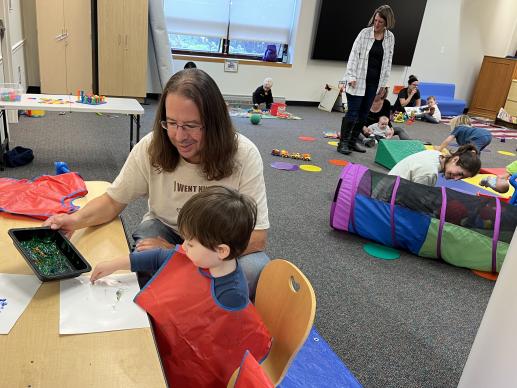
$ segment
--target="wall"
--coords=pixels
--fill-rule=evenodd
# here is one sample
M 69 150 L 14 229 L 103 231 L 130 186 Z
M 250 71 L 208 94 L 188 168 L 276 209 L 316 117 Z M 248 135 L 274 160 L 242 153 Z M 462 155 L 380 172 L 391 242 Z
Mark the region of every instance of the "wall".
M 423 81 L 450 82 L 456 84 L 456 97 L 469 100 L 484 55 L 505 56 L 517 50 L 517 30 L 515 16 L 517 12 L 517 0 L 428 0 L 412 66 L 407 68 L 403 66 L 393 66 L 389 85 L 404 84 L 409 74 L 415 74 Z M 296 50 L 291 56 L 292 68 L 282 68 L 246 65 L 240 65 L 238 73 L 226 73 L 222 63 L 199 62 L 199 67 L 207 71 L 216 81 L 224 94 L 249 95 L 262 81 L 264 77 L 271 76 L 274 80 L 274 95 L 285 97 L 289 100 L 306 101 L 319 101 L 321 92 L 325 83 L 337 84 L 345 72 L 345 63 L 332 61 L 311 60 L 312 38 L 315 31 L 319 0 L 299 0 L 298 21 L 290 46 Z M 37 63 L 37 46 L 26 46 L 27 63 Z M 159 93 L 158 84 L 150 74 L 148 85 L 148 92 Z M 35 80 L 35 71 L 29 71 L 29 85 L 39 84 L 39 77 Z M 25 38 L 35 42 L 36 38 L 35 31 L 25 31 Z M 174 68 L 178 70 L 183 68 L 185 61 L 175 61 Z M 396 96 L 389 94 L 392 101 Z
M 410 74 L 415 74 L 423 81 L 456 83 L 456 97 L 469 100 L 484 55 L 505 56 L 509 54 L 508 47 L 515 44 L 515 16 L 517 12 L 517 2 L 513 0 L 496 0 L 489 2 L 482 0 L 428 0 L 413 60 L 412 67 L 393 66 L 389 85 L 404 84 Z M 209 72 L 216 80 L 225 94 L 248 94 L 259 85 L 265 76 L 272 76 L 275 82 L 274 94 L 284 96 L 289 100 L 308 101 L 318 101 L 323 87 L 325 83 L 335 83 L 343 77 L 345 69 L 345 63 L 331 61 L 311 60 L 312 41 L 318 12 L 318 0 L 301 0 L 298 28 L 294 42 L 296 48 L 292 69 L 274 68 L 255 66 L 239 66 L 239 73 L 224 73 L 222 63 L 201 63 L 200 67 Z M 184 62 L 175 63 L 175 69 L 181 69 Z M 395 96 L 390 94 L 390 100 L 394 100 Z
M 36 13 L 35 0 L 21 0 L 21 7 L 23 31 L 25 38 L 25 46 L 26 69 L 27 85 L 32 86 L 40 86 L 38 48 L 36 18 Z

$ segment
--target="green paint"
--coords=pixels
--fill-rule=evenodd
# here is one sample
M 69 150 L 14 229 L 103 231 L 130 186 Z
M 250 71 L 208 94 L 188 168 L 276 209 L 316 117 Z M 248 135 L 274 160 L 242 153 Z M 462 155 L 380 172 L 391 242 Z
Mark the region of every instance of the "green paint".
M 52 276 L 59 275 L 73 271 L 74 269 L 70 264 L 66 256 L 61 252 L 56 243 L 51 237 L 34 237 L 29 240 L 21 241 L 20 244 L 28 256 L 39 272 L 45 276 Z

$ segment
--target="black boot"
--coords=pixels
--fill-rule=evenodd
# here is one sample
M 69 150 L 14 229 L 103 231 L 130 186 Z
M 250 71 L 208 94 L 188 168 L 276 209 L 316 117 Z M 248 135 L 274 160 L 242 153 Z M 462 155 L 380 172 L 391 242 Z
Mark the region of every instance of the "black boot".
M 337 149 L 338 152 L 346 155 L 350 154 L 352 152 L 349 148 L 349 143 L 352 132 L 352 129 L 354 125 L 354 122 L 349 121 L 344 118 L 346 117 L 343 117 L 341 127 L 340 138 L 339 143 Z
M 358 141 L 359 134 L 362 133 L 363 124 L 362 121 L 355 123 L 352 129 L 350 138 L 348 144 L 349 151 L 350 150 L 352 150 L 357 152 L 364 153 L 366 152 L 366 150 Z

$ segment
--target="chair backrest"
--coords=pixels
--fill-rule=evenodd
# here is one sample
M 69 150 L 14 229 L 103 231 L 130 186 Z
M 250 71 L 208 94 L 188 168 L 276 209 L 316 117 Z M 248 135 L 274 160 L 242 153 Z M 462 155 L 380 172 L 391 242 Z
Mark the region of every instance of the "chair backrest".
M 419 87 L 421 98 L 424 99 L 432 95 L 436 97 L 438 103 L 440 99 L 454 99 L 455 89 L 455 84 L 447 83 L 434 83 L 420 82 Z M 425 105 L 425 100 L 422 103 L 422 105 Z
M 255 306 L 267 328 L 273 338 L 272 347 L 267 357 L 261 365 L 274 385 L 278 385 L 285 375 L 293 359 L 304 343 L 313 325 L 316 307 L 316 300 L 314 291 L 308 279 L 294 264 L 282 259 L 276 259 L 268 263 L 261 273 L 258 282 L 255 299 Z M 238 368 L 230 380 L 228 387 L 233 387 L 238 374 Z
M 294 264 L 282 259 L 277 259 L 270 262 L 264 269 L 259 278 L 255 300 L 255 306 L 273 338 L 272 348 L 262 366 L 275 386 L 282 380 L 296 354 L 303 345 L 313 325 L 316 307 L 316 300 L 314 291 L 308 279 Z

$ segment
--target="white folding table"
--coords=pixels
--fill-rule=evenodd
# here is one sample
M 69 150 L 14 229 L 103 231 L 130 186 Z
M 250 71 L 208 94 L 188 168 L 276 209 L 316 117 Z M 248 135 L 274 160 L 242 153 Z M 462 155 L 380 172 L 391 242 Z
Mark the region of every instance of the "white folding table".
M 136 99 L 124 98 L 105 97 L 106 103 L 97 105 L 85 104 L 77 102 L 77 96 L 67 95 L 26 94 L 23 94 L 20 101 L 0 101 L 0 115 L 2 115 L 4 127 L 4 140 L 0 147 L 0 169 L 2 169 L 4 153 L 9 150 L 9 134 L 7 128 L 7 119 L 6 110 L 38 110 L 53 111 L 76 112 L 104 113 L 123 114 L 129 115 L 130 121 L 130 151 L 140 138 L 140 116 L 144 113 L 144 109 Z M 62 103 L 47 103 L 43 100 L 52 101 L 62 100 Z M 134 125 L 136 128 L 136 138 L 134 141 L 133 131 Z

